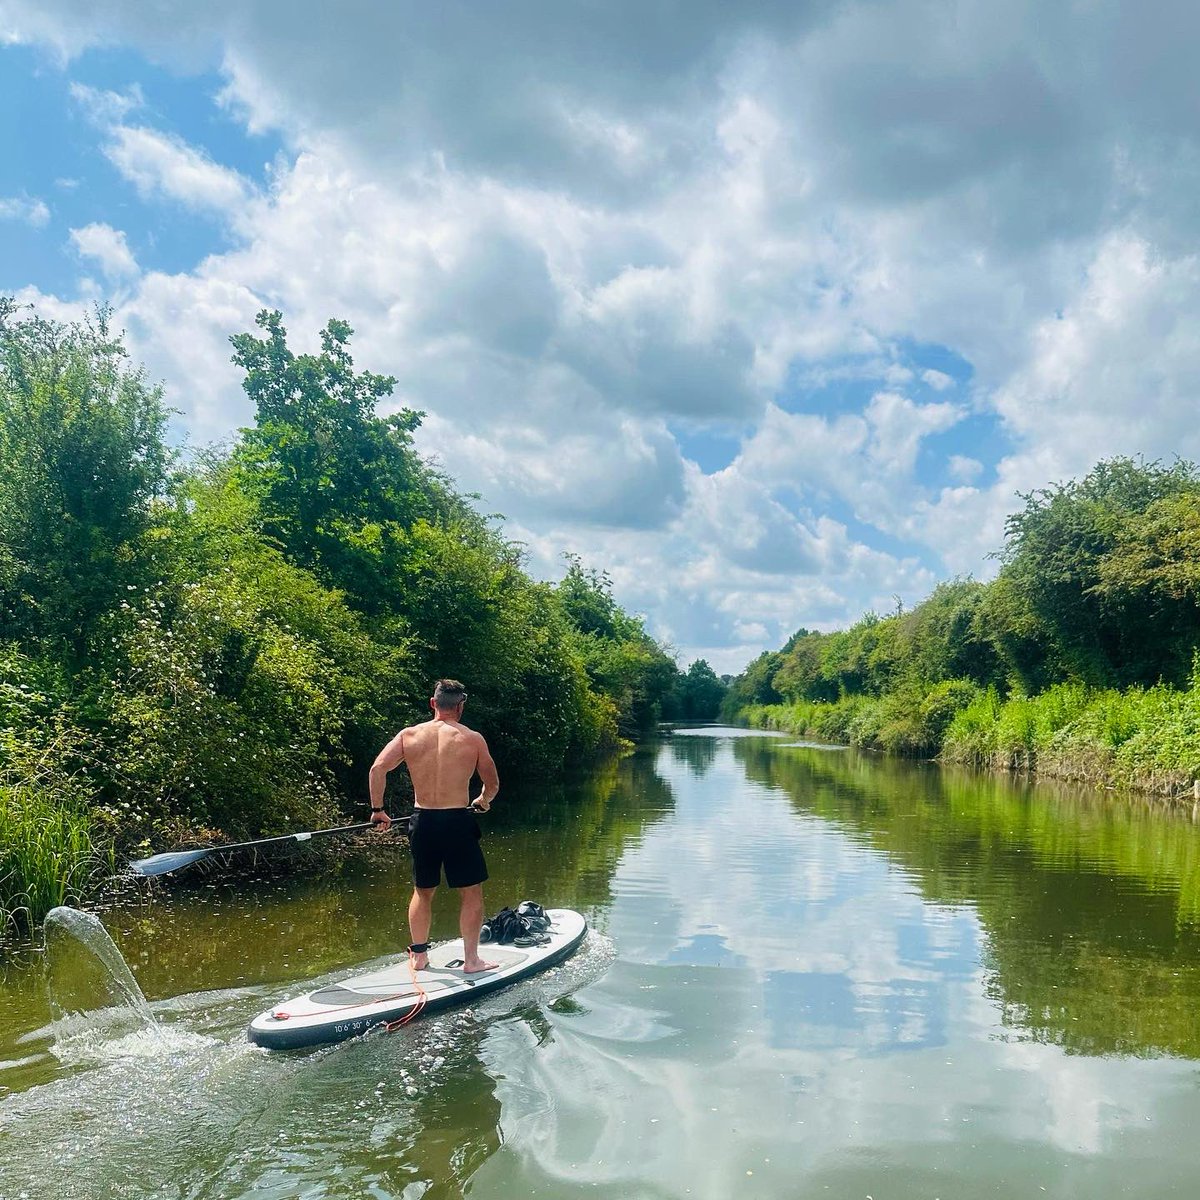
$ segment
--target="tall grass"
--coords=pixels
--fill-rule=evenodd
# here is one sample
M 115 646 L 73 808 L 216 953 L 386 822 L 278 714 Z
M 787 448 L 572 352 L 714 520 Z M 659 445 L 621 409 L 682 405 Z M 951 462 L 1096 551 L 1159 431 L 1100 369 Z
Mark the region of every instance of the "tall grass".
M 86 810 L 57 804 L 43 792 L 29 785 L 0 785 L 0 917 L 5 935 L 26 933 L 54 907 L 82 899 L 102 874 L 111 873 L 113 865 L 112 849 L 94 831 L 92 821 Z
M 1030 770 L 1050 776 L 1169 794 L 1186 791 L 1200 774 L 1200 683 L 1194 678 L 1189 689 L 1166 688 L 1092 689 L 1077 683 L 1061 683 L 1033 697 L 1016 694 L 1001 702 L 992 691 L 959 712 L 949 724 L 940 755 L 945 760 L 979 765 Z
M 1200 669 L 1187 688 L 1094 689 L 1076 681 L 1057 684 L 1032 697 L 1016 691 L 1003 700 L 994 688 L 983 690 L 966 681 L 949 681 L 930 686 L 910 683 L 882 696 L 847 696 L 833 703 L 799 702 L 746 708 L 741 715 L 749 724 L 909 756 L 934 757 L 971 766 L 1035 772 L 1046 776 L 1171 795 L 1190 793 L 1193 781 L 1200 778 Z
M 778 705 L 752 705 L 742 710 L 740 717 L 753 727 L 776 730 L 819 738 L 826 741 L 847 744 L 851 743 L 853 726 L 874 703 L 867 697 L 846 697 L 837 703 L 800 701 Z

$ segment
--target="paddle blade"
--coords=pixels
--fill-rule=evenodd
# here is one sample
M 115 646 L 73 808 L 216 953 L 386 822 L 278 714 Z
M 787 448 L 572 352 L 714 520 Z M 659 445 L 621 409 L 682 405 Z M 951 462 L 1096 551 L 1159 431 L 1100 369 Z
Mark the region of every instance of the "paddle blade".
M 210 848 L 196 850 L 161 853 L 144 859 L 131 862 L 130 867 L 133 872 L 145 876 L 157 876 L 180 869 L 202 859 L 212 852 Z

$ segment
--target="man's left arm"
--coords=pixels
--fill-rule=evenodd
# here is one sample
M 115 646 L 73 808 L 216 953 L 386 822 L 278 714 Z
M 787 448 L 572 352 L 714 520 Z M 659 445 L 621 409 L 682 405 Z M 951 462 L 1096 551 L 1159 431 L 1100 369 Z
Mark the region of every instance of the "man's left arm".
M 482 811 L 487 812 L 499 789 L 499 781 L 497 767 L 482 736 L 478 734 L 480 747 L 476 768 L 480 776 L 482 784 L 482 790 L 472 803 Z

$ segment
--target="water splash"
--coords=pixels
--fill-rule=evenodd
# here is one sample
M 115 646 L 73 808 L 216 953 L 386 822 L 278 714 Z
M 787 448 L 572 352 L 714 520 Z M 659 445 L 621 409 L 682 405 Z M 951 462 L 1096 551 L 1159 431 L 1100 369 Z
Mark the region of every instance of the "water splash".
M 54 1018 L 55 1052 L 60 1058 L 76 1058 L 81 1045 L 120 1038 L 153 1045 L 163 1042 L 163 1032 L 122 955 L 96 916 L 62 905 L 51 910 L 44 923 L 47 952 L 47 972 L 50 1006 Z

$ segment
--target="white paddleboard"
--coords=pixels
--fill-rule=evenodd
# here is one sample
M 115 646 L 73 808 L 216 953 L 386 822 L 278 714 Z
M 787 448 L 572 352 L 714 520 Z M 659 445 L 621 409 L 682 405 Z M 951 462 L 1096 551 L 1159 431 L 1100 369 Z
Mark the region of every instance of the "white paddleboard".
M 282 1002 L 256 1017 L 248 1028 L 249 1039 L 257 1045 L 276 1050 L 297 1049 L 342 1041 L 376 1027 L 390 1025 L 464 1003 L 540 972 L 568 957 L 580 945 L 588 926 L 582 915 L 569 909 L 549 909 L 551 926 L 542 945 L 522 946 L 483 943 L 480 956 L 499 965 L 491 971 L 467 974 L 461 970 L 463 947 L 461 939 L 431 948 L 428 968 L 413 974 L 406 959 L 376 972 L 352 976 Z

